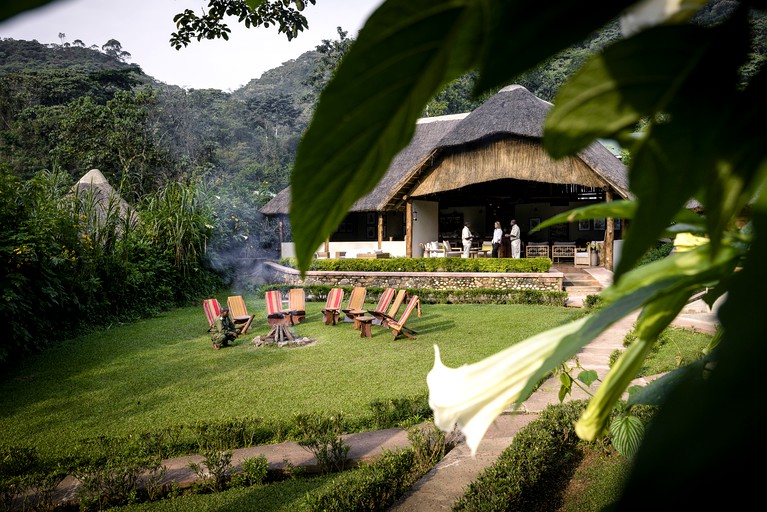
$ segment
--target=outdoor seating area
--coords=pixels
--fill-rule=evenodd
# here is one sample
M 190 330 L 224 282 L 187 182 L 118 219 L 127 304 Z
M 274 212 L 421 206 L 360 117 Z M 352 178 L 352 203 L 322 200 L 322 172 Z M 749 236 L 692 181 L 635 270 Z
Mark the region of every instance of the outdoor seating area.
M 377 325 L 391 331 L 395 340 L 402 335 L 414 340 L 416 332 L 406 325 L 409 317 L 415 309 L 421 317 L 421 308 L 418 296 L 408 298 L 406 289 L 387 288 L 382 291 L 374 308 L 365 308 L 367 289 L 362 285 L 353 288 L 345 308 L 342 305 L 345 295 L 343 288 L 337 287 L 329 290 L 324 308 L 321 309 L 325 325 L 337 325 L 341 323 L 353 323 L 353 329 L 360 331 L 360 337 L 369 338 L 373 336 L 372 325 Z M 266 325 L 271 329 L 263 338 L 281 342 L 294 340 L 296 335 L 288 329 L 306 321 L 306 291 L 298 286 L 287 291 L 287 299 L 283 300 L 282 293 L 278 290 L 265 291 L 264 297 Z M 245 334 L 256 315 L 248 315 L 242 296 L 229 296 L 227 304 L 234 317 L 235 311 L 244 322 L 240 334 Z M 216 298 L 203 300 L 203 308 L 210 332 L 222 309 Z M 406 301 L 406 308 L 398 319 L 399 310 Z

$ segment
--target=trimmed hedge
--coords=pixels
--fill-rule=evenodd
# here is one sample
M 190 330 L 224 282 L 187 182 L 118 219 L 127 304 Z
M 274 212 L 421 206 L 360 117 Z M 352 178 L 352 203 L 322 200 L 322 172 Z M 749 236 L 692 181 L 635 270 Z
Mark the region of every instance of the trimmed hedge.
M 324 491 L 306 494 L 306 509 L 310 511 L 336 512 L 357 511 L 385 511 L 401 496 L 409 489 L 422 474 L 415 462 L 415 455 L 412 449 L 385 451 L 381 458 L 369 465 L 364 465 L 354 470 L 340 474 Z
M 549 258 L 526 258 L 522 259 L 502 258 L 417 258 L 397 257 L 395 258 L 369 259 L 361 258 L 337 259 L 314 259 L 309 269 L 313 271 L 347 271 L 370 272 L 473 272 L 504 273 L 545 273 L 549 271 L 552 263 Z M 297 268 L 297 262 L 295 258 L 280 258 L 279 263 L 284 266 Z
M 409 296 L 414 294 L 418 295 L 424 304 L 519 304 L 565 306 L 567 299 L 567 291 L 517 290 L 479 289 L 455 289 L 449 290 L 415 289 L 408 288 L 407 292 Z M 325 301 L 329 291 L 332 287 L 328 285 L 304 285 L 307 301 Z M 289 290 L 298 286 L 286 284 L 263 285 L 254 291 L 258 297 L 263 297 L 265 292 L 271 290 L 278 290 L 285 296 Z M 376 302 L 385 288 L 379 287 L 367 287 L 367 301 Z M 341 286 L 349 294 L 353 286 Z
M 581 441 L 574 432 L 574 424 L 585 409 L 587 401 L 578 400 L 549 406 L 540 413 L 539 417 L 517 433 L 511 445 L 503 452 L 494 465 L 487 468 L 470 484 L 465 493 L 454 505 L 453 510 L 474 511 L 557 510 L 561 504 L 559 494 L 551 488 L 551 483 L 562 481 L 561 475 L 573 470 L 580 455 L 579 445 Z

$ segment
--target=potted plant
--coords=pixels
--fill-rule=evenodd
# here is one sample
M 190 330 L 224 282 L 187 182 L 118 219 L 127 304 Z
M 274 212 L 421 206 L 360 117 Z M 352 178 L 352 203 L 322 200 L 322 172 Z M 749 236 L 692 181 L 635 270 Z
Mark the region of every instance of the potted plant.
M 590 241 L 590 262 L 591 266 L 599 266 L 599 250 L 598 245 L 596 241 Z

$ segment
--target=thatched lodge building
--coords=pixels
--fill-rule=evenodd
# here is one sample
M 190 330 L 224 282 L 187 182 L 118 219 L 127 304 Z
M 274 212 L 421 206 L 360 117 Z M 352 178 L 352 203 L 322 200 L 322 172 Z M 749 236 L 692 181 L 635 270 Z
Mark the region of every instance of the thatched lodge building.
M 626 226 L 609 219 L 560 225 L 529 234 L 533 226 L 561 212 L 593 203 L 629 197 L 627 169 L 617 156 L 598 141 L 574 156 L 554 160 L 544 151 L 541 142 L 545 117 L 553 105 L 535 96 L 522 86 L 514 85 L 504 88 L 471 113 L 419 119 L 411 142 L 393 160 L 387 172 L 373 191 L 356 202 L 330 239 L 317 251 L 354 253 L 380 251 L 399 256 L 422 256 L 424 243 L 447 241 L 459 246 L 460 232 L 465 221 L 470 221 L 472 230 L 483 240 L 490 240 L 495 220 L 508 232 L 512 217 L 518 221 L 524 243 L 605 241 L 604 264 L 612 268 L 614 239 L 620 239 Z M 282 256 L 294 255 L 287 222 L 290 205 L 290 191 L 288 186 L 261 209 L 261 213 L 281 219 Z

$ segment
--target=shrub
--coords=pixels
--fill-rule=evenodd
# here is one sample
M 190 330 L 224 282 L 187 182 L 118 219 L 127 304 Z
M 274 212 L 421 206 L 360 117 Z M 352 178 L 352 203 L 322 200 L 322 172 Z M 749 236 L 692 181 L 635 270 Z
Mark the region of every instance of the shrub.
M 369 259 L 362 258 L 336 259 L 317 259 L 313 260 L 309 270 L 325 271 L 414 272 L 487 272 L 510 273 L 547 273 L 551 266 L 551 260 L 547 258 L 525 258 L 521 259 L 505 258 L 413 258 L 397 257 L 395 258 Z M 279 263 L 284 266 L 297 268 L 296 258 L 280 258 Z
M 423 303 L 428 304 L 432 303 L 447 304 L 465 303 L 498 304 L 519 304 L 565 306 L 567 298 L 567 291 L 517 290 L 479 289 L 457 289 L 447 290 L 421 289 L 407 288 L 408 295 L 417 294 Z M 304 285 L 307 301 L 315 301 L 324 302 L 327 298 L 327 294 L 332 287 L 328 285 Z M 267 290 L 280 290 L 282 294 L 286 294 L 289 289 L 296 286 L 287 284 L 277 284 L 260 286 L 255 294 L 262 297 Z M 382 292 L 384 288 L 368 287 L 367 289 L 371 294 L 370 300 L 376 301 L 377 294 Z M 341 286 L 349 294 L 353 286 Z
M 484 510 L 489 511 L 512 510 L 556 510 L 559 504 L 551 501 L 554 494 L 549 486 L 552 481 L 561 481 L 559 475 L 572 469 L 579 456 L 577 448 L 580 441 L 574 431 L 574 424 L 586 407 L 586 401 L 572 401 L 561 404 L 549 406 L 540 413 L 539 417 L 517 433 L 512 444 L 499 457 L 494 465 L 484 470 L 455 504 L 454 510 Z
M 663 259 L 670 254 L 673 248 L 673 243 L 660 241 L 655 245 L 657 246 L 647 251 L 639 261 L 638 260 L 637 266 L 645 265 L 657 260 Z
M 260 455 L 256 457 L 244 458 L 241 465 L 241 471 L 232 475 L 231 484 L 233 486 L 245 487 L 262 484 L 266 478 L 268 473 L 268 461 L 264 455 Z
M 383 455 L 371 465 L 365 465 L 341 475 L 326 489 L 321 492 L 309 493 L 306 497 L 306 507 L 308 511 L 343 512 L 352 510 L 377 511 L 385 511 L 401 496 L 406 492 L 421 475 L 416 469 L 414 454 L 412 450 L 402 450 L 398 451 L 385 451 Z
M 328 417 L 315 413 L 313 414 L 302 414 L 296 415 L 296 424 L 301 437 L 298 444 L 308 450 L 314 455 L 321 473 L 325 474 L 345 470 L 347 459 L 350 446 L 346 445 L 340 435 L 343 431 L 343 416 L 339 414 Z

